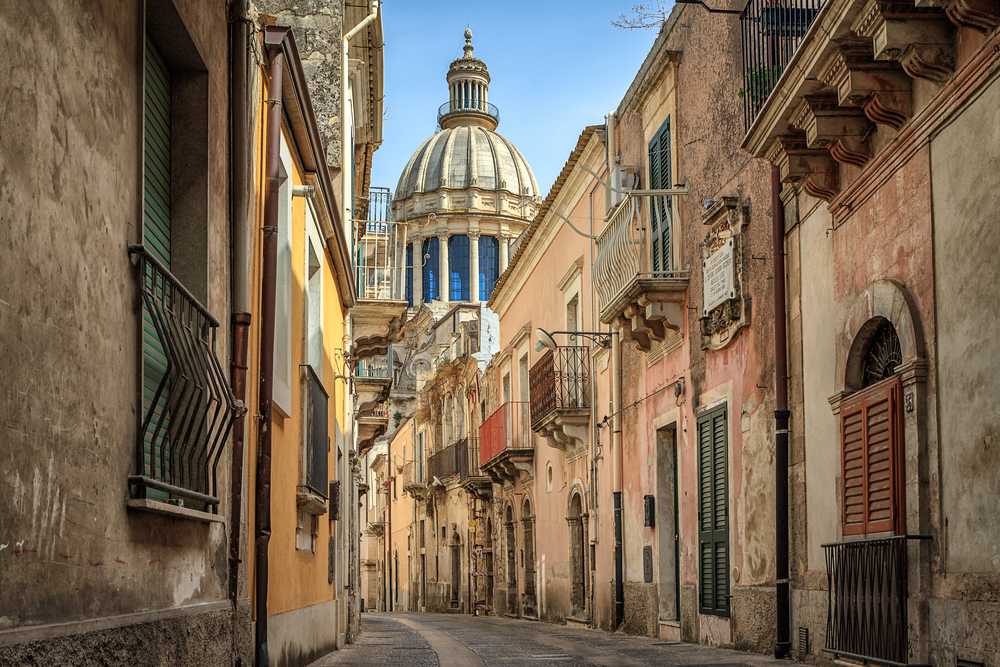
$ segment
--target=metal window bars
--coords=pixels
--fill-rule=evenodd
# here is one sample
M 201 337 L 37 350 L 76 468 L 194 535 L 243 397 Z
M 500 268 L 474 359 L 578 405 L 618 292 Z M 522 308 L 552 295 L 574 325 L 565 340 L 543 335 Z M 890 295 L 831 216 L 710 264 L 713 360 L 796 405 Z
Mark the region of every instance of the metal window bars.
M 845 657 L 888 665 L 906 665 L 908 653 L 907 595 L 907 540 L 930 540 L 926 535 L 900 535 L 896 536 L 822 544 L 825 551 L 829 593 L 825 650 Z
M 824 3 L 824 0 L 749 0 L 740 17 L 744 79 L 739 95 L 743 101 L 746 130 L 751 126 Z
M 150 488 L 168 495 L 172 498 L 184 498 L 218 513 L 217 467 L 239 407 L 214 350 L 218 320 L 142 245 L 129 245 L 128 254 L 138 257 L 138 273 L 143 307 L 153 326 L 166 358 L 165 371 L 143 415 L 136 443 L 137 474 L 128 477 L 129 486 L 135 487 L 138 498 L 146 498 Z
M 329 434 L 328 429 L 328 394 L 314 369 L 308 365 L 302 365 L 305 408 L 305 429 L 303 435 L 306 458 L 306 486 L 315 494 L 327 499 L 328 487 Z

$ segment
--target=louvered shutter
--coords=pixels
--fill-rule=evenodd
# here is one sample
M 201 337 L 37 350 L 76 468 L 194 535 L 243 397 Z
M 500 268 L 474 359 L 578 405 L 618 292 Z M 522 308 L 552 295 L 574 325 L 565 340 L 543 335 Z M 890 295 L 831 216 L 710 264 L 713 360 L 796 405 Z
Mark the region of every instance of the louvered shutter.
M 892 377 L 850 397 L 841 407 L 842 475 L 842 518 L 844 536 L 897 530 L 900 515 L 899 483 L 901 463 L 901 418 L 900 405 L 901 385 L 898 377 Z
M 144 110 L 144 152 L 143 243 L 153 256 L 169 270 L 171 266 L 171 213 L 170 208 L 171 98 L 170 71 L 164 58 L 148 35 L 145 42 Z M 156 479 L 163 479 L 162 467 L 169 462 L 161 459 L 160 455 L 169 432 L 169 421 L 158 419 L 166 407 L 166 386 L 157 399 L 157 390 L 167 371 L 167 360 L 163 345 L 147 309 L 144 304 L 143 312 L 143 415 L 147 414 L 151 405 L 156 401 L 151 422 L 160 424 L 160 429 L 148 428 L 144 434 L 144 474 Z M 149 498 L 164 495 L 147 489 Z
M 699 604 L 701 613 L 729 616 L 728 503 L 728 470 L 727 466 L 728 426 L 725 406 L 721 406 L 698 418 L 699 512 L 699 579 L 700 587 Z
M 670 227 L 670 197 L 655 196 L 651 198 L 650 237 L 651 267 L 654 272 L 671 270 Z M 671 187 L 672 180 L 670 158 L 670 120 L 668 116 L 649 144 L 649 189 L 661 189 Z

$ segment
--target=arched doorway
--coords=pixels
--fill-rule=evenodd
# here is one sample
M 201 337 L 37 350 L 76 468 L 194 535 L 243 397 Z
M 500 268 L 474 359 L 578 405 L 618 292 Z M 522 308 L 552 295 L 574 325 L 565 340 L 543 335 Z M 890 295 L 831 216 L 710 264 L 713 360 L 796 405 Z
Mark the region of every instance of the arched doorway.
M 451 564 L 451 593 L 449 607 L 452 609 L 457 609 L 461 607 L 460 599 L 461 585 L 461 541 L 458 533 L 453 533 L 450 546 Z
M 585 552 L 582 499 L 579 492 L 575 491 L 571 498 L 567 520 L 569 527 L 570 538 L 569 543 L 571 571 L 571 615 L 575 617 L 586 617 L 586 599 Z
M 524 556 L 523 560 L 525 572 L 524 576 L 525 580 L 524 587 L 525 592 L 524 605 L 524 616 L 536 617 L 535 557 L 534 546 L 534 520 L 529 499 L 525 498 L 522 508 L 523 544 Z
M 506 599 L 507 613 L 514 616 L 518 615 L 517 609 L 518 589 L 516 555 L 516 540 L 513 508 L 508 505 L 505 515 L 506 549 L 506 564 L 507 594 Z

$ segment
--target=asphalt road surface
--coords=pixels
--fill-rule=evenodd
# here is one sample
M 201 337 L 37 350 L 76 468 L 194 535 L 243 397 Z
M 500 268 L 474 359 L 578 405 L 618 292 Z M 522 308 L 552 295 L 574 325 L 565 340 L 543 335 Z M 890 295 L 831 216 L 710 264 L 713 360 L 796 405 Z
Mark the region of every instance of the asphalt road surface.
M 520 667 L 638 667 L 653 666 L 680 667 L 777 667 L 779 661 L 767 656 L 585 629 L 503 618 L 440 614 L 385 614 L 365 613 L 362 617 L 362 631 L 358 642 L 328 655 L 313 663 L 310 667 Z

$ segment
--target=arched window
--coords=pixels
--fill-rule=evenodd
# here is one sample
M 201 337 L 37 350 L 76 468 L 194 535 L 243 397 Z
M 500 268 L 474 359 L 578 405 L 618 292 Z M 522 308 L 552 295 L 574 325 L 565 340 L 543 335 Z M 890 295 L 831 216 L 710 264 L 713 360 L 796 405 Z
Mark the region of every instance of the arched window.
M 405 262 L 406 270 L 405 297 L 410 307 L 413 307 L 413 243 L 408 243 L 406 247 L 406 255 Z
M 499 275 L 499 247 L 498 238 L 491 236 L 481 236 L 479 240 L 479 299 L 485 301 L 490 298 Z
M 468 301 L 470 297 L 469 270 L 469 262 L 470 256 L 469 239 L 467 235 L 453 235 L 448 239 L 449 267 L 449 301 Z
M 421 261 L 423 262 L 422 275 L 422 300 L 426 303 L 440 298 L 440 289 L 438 272 L 439 258 L 439 239 L 436 237 L 431 237 L 424 240 L 421 256 Z M 426 261 L 423 257 L 427 257 Z
M 902 363 L 902 356 L 900 342 L 894 327 L 889 320 L 883 320 L 876 330 L 868 344 L 863 363 L 863 386 L 868 387 L 894 375 L 896 367 Z

